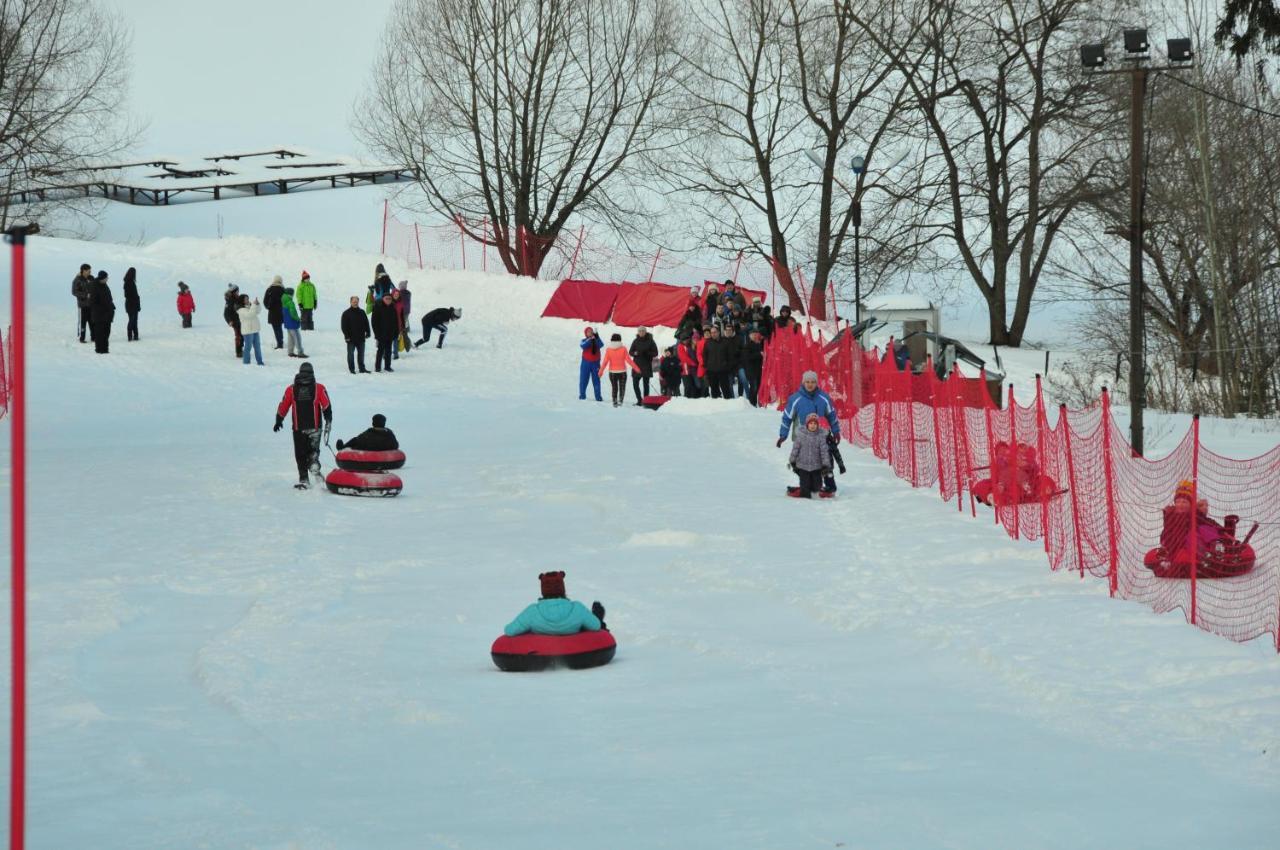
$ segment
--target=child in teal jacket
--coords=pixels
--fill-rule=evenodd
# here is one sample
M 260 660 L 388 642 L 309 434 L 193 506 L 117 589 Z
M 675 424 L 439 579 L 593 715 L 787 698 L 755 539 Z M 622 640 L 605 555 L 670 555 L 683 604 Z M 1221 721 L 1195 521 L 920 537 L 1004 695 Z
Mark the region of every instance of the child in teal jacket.
M 601 619 L 604 609 L 598 602 L 594 603 L 590 612 L 581 602 L 566 599 L 563 570 L 539 574 L 543 598 L 524 609 L 515 619 L 504 628 L 504 634 L 513 637 L 531 632 L 548 635 L 569 635 L 584 631 L 599 631 L 604 625 Z

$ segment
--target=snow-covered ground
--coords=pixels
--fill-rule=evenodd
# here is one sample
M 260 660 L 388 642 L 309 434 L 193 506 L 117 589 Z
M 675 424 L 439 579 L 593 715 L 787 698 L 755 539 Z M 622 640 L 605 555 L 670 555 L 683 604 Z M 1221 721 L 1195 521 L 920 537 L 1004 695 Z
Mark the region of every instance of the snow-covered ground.
M 377 258 L 294 243 L 166 240 L 141 248 L 33 239 L 30 248 L 30 612 L 31 624 L 30 847 L 37 848 L 686 848 L 1275 848 L 1280 821 L 1280 660 L 1268 639 L 1240 646 L 1106 595 L 1105 584 L 1048 572 L 1040 545 L 1015 541 L 898 480 L 869 454 L 848 448 L 840 499 L 809 504 L 783 498 L 785 453 L 774 447 L 778 415 L 736 402 L 674 401 L 658 413 L 576 400 L 579 323 L 536 318 L 555 284 L 455 272 L 391 273 L 411 281 L 416 314 L 441 304 L 465 310 L 443 350 L 423 349 L 397 361 L 395 375 L 348 375 L 336 317 L 350 294 L 362 294 Z M 319 330 L 305 335 L 309 355 L 335 402 L 335 436 L 353 436 L 382 411 L 410 456 L 401 498 L 369 501 L 296 490 L 289 436 L 270 432 L 274 408 L 299 363 L 268 349 L 268 367 L 240 366 L 220 314 L 227 281 L 259 293 L 274 273 L 293 281 L 305 267 L 320 288 Z M 604 601 L 621 649 L 612 665 L 591 671 L 522 675 L 497 673 L 487 651 L 503 624 L 537 595 L 537 572 L 565 568 L 571 596 Z M 121 310 L 107 357 L 75 342 L 70 280 L 82 260 L 110 270 L 118 305 L 124 268 L 136 265 L 143 297 L 141 343 L 126 343 Z M 194 287 L 197 327 L 183 332 L 173 305 L 178 278 Z

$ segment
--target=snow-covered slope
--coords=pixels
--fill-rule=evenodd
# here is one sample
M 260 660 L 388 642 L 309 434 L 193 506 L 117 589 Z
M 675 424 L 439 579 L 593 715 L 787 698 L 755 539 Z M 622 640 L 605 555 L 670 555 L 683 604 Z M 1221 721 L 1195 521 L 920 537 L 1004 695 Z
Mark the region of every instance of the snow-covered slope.
M 349 295 L 362 294 L 377 258 L 299 244 L 169 239 L 142 249 L 37 239 L 31 243 L 30 576 L 31 657 L 30 842 L 32 848 L 735 848 L 1272 848 L 1280 822 L 1280 661 L 1266 640 L 1240 646 L 1108 597 L 1103 584 L 1049 573 L 1038 544 L 1016 542 L 899 481 L 869 456 L 850 448 L 839 500 L 809 503 L 783 498 L 785 453 L 773 447 L 778 415 L 736 402 L 675 401 L 657 413 L 576 400 L 579 323 L 536 318 L 555 284 L 468 273 L 409 272 L 416 314 L 441 304 L 464 308 L 445 345 L 401 357 L 394 375 L 347 375 L 337 317 Z M 295 490 L 290 439 L 270 431 L 275 405 L 298 364 L 269 349 L 266 369 L 236 362 L 219 301 L 228 280 L 259 293 L 273 273 L 293 281 L 305 267 L 320 288 L 319 330 L 305 335 L 309 355 L 335 402 L 335 436 L 351 436 L 382 411 L 410 456 L 401 498 L 369 501 Z M 487 653 L 502 625 L 537 595 L 537 572 L 565 568 L 571 596 L 604 601 L 621 649 L 612 665 L 592 671 L 528 675 L 498 674 Z M 70 279 L 82 260 L 110 269 L 116 297 L 125 267 L 136 265 L 143 297 L 141 343 L 125 343 L 121 313 L 108 357 L 75 342 Z M 196 291 L 196 328 L 182 331 L 172 304 L 178 278 Z

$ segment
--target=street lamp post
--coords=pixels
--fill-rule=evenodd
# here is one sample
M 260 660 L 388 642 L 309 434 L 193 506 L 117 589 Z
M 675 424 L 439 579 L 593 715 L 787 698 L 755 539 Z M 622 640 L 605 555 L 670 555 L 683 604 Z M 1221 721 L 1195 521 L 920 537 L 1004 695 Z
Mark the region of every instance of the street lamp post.
M 855 252 L 854 270 L 855 274 L 855 310 L 854 325 L 860 323 L 861 296 L 860 281 L 860 231 L 862 215 L 861 205 L 862 183 L 862 177 L 866 169 L 866 158 L 860 155 L 854 155 L 851 162 L 851 167 L 857 179 L 858 189 L 853 195 L 853 217 Z

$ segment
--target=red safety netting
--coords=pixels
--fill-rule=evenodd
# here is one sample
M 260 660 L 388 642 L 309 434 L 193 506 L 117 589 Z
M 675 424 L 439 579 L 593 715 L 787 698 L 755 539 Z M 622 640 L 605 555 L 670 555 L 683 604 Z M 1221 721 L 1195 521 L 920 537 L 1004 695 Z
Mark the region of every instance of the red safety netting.
M 603 323 L 607 321 L 613 309 L 621 287 L 617 285 L 595 281 L 565 280 L 559 284 L 540 316 L 576 319 L 597 323 Z
M 649 326 L 677 327 L 690 302 L 690 289 L 653 282 L 640 284 L 623 282 L 613 311 L 612 324 L 626 327 Z
M 1042 541 L 1051 569 L 1065 569 L 1107 580 L 1111 595 L 1144 603 L 1159 612 L 1181 609 L 1191 624 L 1240 642 L 1271 634 L 1280 651 L 1280 522 L 1274 493 L 1280 492 L 1280 447 L 1254 460 L 1235 460 L 1210 453 L 1200 445 L 1198 419 L 1175 451 L 1157 461 L 1136 457 L 1112 416 L 1105 390 L 1096 404 L 1080 410 L 1047 409 L 1039 383 L 1029 404 L 1021 404 L 1010 387 L 1003 410 L 987 394 L 984 375 L 973 381 L 956 372 L 941 381 L 929 363 L 919 374 L 900 369 L 877 351 L 865 352 L 845 333 L 829 344 L 803 333 L 775 334 L 767 349 L 759 399 L 762 404 L 785 401 L 805 370 L 813 369 L 835 402 L 848 440 L 872 451 L 915 487 L 937 487 L 941 498 L 978 517 L 980 504 L 1011 537 Z

